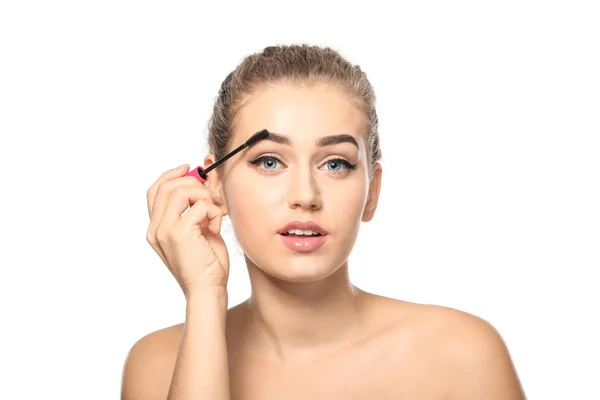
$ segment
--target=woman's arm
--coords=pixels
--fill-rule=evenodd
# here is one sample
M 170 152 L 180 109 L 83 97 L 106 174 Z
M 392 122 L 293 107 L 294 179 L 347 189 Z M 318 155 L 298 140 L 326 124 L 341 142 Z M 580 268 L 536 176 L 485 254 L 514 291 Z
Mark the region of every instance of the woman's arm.
M 133 346 L 128 355 L 123 372 L 121 394 L 121 400 L 156 400 L 203 399 L 230 400 L 229 379 L 225 332 L 227 309 L 227 293 L 225 289 L 216 289 L 196 295 L 190 295 L 187 299 L 185 324 L 168 328 L 152 333 L 142 338 Z
M 187 300 L 186 311 L 186 318 L 174 371 L 167 400 L 197 400 L 201 399 L 214 400 L 230 400 L 229 374 L 225 332 L 226 328 L 227 305 L 228 297 L 226 289 L 222 288 L 216 288 L 212 290 L 207 290 L 200 293 L 190 295 Z

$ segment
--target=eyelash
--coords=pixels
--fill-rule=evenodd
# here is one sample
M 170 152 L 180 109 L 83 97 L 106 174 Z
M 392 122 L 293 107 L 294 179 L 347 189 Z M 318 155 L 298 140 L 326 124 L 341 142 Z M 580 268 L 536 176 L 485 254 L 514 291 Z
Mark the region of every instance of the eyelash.
M 257 166 L 263 161 L 267 159 L 271 159 L 276 160 L 281 163 L 283 163 L 277 156 L 273 155 L 265 154 L 266 155 L 261 155 L 247 162 L 250 164 Z M 324 162 L 327 163 L 332 161 L 336 161 L 340 163 L 350 170 L 355 170 L 358 166 L 344 159 L 340 158 L 332 158 Z M 346 171 L 342 170 L 340 171 L 327 171 L 339 175 Z M 266 171 L 271 171 L 267 169 L 263 169 Z

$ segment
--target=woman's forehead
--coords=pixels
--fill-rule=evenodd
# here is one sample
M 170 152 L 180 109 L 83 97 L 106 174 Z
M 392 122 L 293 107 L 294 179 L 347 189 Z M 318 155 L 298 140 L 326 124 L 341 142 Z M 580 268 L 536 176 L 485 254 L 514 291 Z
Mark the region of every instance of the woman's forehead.
M 265 129 L 288 138 L 291 144 L 307 141 L 315 141 L 324 136 L 346 134 L 355 137 L 357 141 L 362 138 L 365 126 L 366 116 L 351 100 L 343 91 L 330 85 L 321 85 L 309 87 L 297 87 L 290 85 L 278 85 L 260 90 L 247 97 L 236 114 L 236 119 L 233 130 L 232 147 L 241 144 L 256 132 Z

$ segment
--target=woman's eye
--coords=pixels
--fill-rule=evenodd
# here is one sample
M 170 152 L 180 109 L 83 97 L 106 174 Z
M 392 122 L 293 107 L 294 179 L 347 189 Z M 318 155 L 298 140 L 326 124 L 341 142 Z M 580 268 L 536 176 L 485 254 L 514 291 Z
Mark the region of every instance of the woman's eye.
M 333 159 L 335 160 L 328 160 L 326 164 L 330 171 L 337 172 L 342 168 L 343 165 L 341 161 L 342 160 L 337 160 Z
M 352 170 L 356 168 L 356 165 L 349 162 L 349 161 L 339 158 L 335 158 L 337 159 L 331 159 L 326 162 L 326 166 L 327 166 L 329 171 L 334 172 L 334 173 L 343 171 L 343 168 Z
M 266 170 L 271 170 L 275 169 L 275 167 L 280 160 L 275 157 L 271 156 L 261 156 L 259 157 L 254 159 L 248 162 L 253 165 L 257 165 L 262 168 Z
M 275 167 L 278 161 L 277 159 L 271 157 L 267 157 L 262 160 L 261 161 L 261 166 L 262 166 L 266 169 L 273 169 L 273 167 Z

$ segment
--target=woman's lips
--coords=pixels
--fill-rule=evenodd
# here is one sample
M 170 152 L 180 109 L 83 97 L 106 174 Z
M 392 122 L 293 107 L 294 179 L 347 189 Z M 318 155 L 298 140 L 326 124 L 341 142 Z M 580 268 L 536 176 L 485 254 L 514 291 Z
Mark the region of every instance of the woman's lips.
M 286 235 L 280 234 L 283 244 L 292 250 L 297 251 L 303 252 L 307 252 L 312 251 L 318 248 L 324 243 L 326 236 L 318 236 L 296 235 Z

